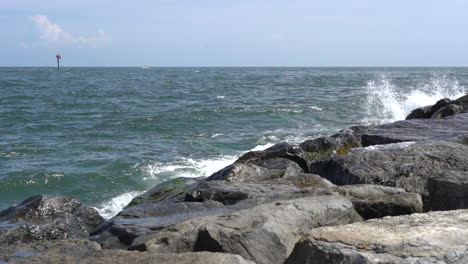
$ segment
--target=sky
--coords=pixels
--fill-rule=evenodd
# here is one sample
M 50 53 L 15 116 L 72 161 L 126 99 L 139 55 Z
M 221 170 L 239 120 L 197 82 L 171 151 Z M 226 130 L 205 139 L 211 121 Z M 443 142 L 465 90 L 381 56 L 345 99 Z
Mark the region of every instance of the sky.
M 307 0 L 136 0 L 130 1 L 108 0 L 0 0 L 0 66 L 55 66 L 55 54 L 62 54 L 61 66 L 135 66 L 150 65 L 155 67 L 200 66 L 406 66 L 468 66 L 468 0 L 331 0 L 325 1 Z

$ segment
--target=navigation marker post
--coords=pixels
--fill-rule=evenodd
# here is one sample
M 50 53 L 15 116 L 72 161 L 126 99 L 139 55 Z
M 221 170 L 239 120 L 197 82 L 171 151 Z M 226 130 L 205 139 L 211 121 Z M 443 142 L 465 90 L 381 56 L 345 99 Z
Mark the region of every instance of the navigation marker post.
M 60 62 L 61 56 L 62 55 L 58 54 L 56 55 L 57 61 L 57 69 L 59 69 Z

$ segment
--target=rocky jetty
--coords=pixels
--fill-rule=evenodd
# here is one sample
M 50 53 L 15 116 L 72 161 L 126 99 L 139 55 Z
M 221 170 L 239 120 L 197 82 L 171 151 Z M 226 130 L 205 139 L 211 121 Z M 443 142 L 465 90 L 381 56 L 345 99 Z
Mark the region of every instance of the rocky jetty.
M 456 100 L 442 99 L 434 105 L 414 110 L 406 120 L 378 126 L 362 126 L 345 129 L 332 136 L 308 140 L 298 145 L 281 143 L 263 151 L 253 151 L 245 154 L 234 163 L 206 178 L 176 178 L 160 184 L 136 198 L 116 216 L 105 221 L 92 209 L 69 197 L 40 195 L 29 198 L 20 204 L 0 212 L 0 263 L 259 263 L 468 263 L 468 209 L 468 182 L 468 96 Z

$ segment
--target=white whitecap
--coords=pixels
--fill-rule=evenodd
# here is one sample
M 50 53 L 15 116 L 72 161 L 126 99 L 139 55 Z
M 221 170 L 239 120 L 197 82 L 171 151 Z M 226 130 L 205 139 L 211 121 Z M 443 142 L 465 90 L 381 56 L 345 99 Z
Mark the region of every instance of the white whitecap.
M 104 219 L 108 219 L 115 216 L 116 215 L 126 206 L 130 203 L 133 198 L 141 194 L 143 192 L 132 191 L 134 192 L 130 192 L 124 193 L 107 201 L 96 207 L 94 207 L 98 212 Z
M 317 106 L 311 105 L 313 106 L 309 106 L 310 109 L 319 110 L 317 111 L 322 111 L 323 109 Z

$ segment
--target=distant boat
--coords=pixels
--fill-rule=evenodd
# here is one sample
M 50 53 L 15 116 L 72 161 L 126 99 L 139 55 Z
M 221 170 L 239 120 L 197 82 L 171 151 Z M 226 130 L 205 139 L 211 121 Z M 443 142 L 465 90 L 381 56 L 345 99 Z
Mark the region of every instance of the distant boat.
M 151 67 L 147 65 L 145 65 L 141 68 L 146 69 L 150 69 Z

